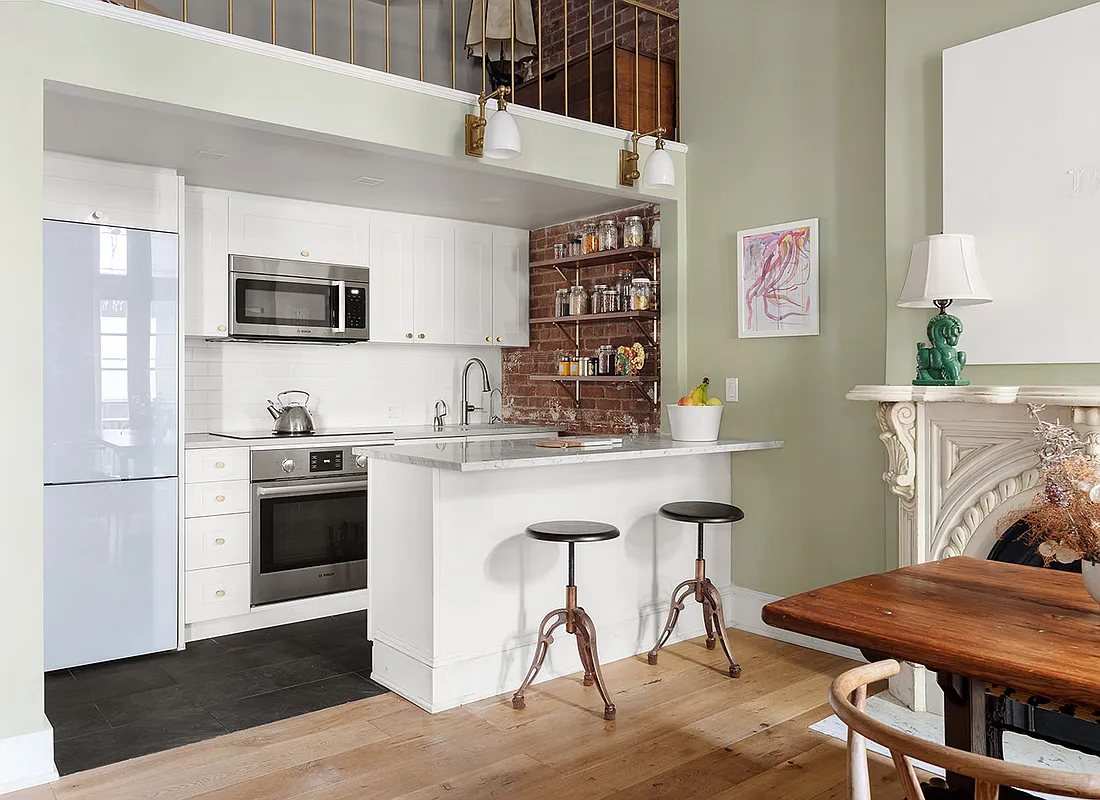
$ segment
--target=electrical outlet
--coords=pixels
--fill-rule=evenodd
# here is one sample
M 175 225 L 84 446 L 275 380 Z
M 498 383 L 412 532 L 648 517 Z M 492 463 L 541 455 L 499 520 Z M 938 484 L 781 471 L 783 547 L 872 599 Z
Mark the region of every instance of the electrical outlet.
M 400 406 L 389 406 L 387 409 L 387 415 L 388 419 L 396 420 L 401 418 L 402 414 L 402 410 Z
M 726 402 L 738 402 L 738 378 L 726 378 L 725 383 L 725 398 Z

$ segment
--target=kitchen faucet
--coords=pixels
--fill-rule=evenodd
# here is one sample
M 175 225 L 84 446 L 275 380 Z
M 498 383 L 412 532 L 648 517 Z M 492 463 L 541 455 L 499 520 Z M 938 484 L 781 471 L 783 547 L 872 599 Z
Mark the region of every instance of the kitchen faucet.
M 441 399 L 436 401 L 435 408 L 435 414 L 433 422 L 433 429 L 437 431 L 443 431 L 445 423 L 445 418 L 449 412 L 448 406 L 444 400 Z
M 468 360 L 464 367 L 462 374 L 461 401 L 461 425 L 469 426 L 469 412 L 474 411 L 481 411 L 484 409 L 470 405 L 468 393 L 468 375 L 471 367 L 476 364 L 482 372 L 483 386 L 482 392 L 491 392 L 491 386 L 488 371 L 483 361 L 476 357 Z

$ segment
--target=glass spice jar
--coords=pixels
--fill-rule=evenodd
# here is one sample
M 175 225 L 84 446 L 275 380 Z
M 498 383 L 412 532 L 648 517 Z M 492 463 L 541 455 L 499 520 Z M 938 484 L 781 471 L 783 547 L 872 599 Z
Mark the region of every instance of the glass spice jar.
M 618 272 L 617 286 L 619 295 L 619 311 L 627 311 L 631 310 L 632 283 L 634 275 L 633 270 L 629 268 L 621 268 Z
M 583 255 L 583 240 L 578 237 L 570 240 L 568 247 L 568 254 L 571 258 Z
M 593 222 L 589 222 L 584 224 L 582 228 L 583 249 L 584 255 L 595 253 L 599 251 L 599 235 L 597 223 Z
M 592 314 L 602 314 L 607 312 L 605 293 L 608 287 L 604 284 L 596 284 L 593 288 L 590 298 L 590 306 Z
M 603 313 L 614 313 L 620 311 L 620 298 L 619 293 L 616 289 L 605 287 L 602 292 L 603 296 Z
M 566 257 L 568 253 L 568 248 L 566 244 L 562 243 L 554 244 L 554 259 L 562 259 Z
M 588 313 L 588 294 L 585 288 L 579 285 L 575 285 L 570 288 L 569 316 L 580 316 Z
M 574 357 L 569 360 L 569 375 L 575 377 L 580 375 L 580 366 L 579 359 Z
M 635 278 L 632 283 L 631 298 L 631 310 L 638 311 L 649 311 L 656 310 L 657 306 L 656 288 L 654 282 L 647 278 Z
M 645 231 L 641 216 L 628 216 L 625 221 L 624 225 L 623 246 L 629 248 L 645 246 Z
M 555 317 L 563 317 L 569 315 L 569 298 L 570 290 L 565 288 L 555 290 Z
M 605 251 L 614 250 L 618 248 L 618 230 L 616 222 L 610 218 L 600 221 L 598 230 L 599 236 L 599 251 Z
M 559 362 L 559 376 L 570 376 L 570 359 L 567 357 L 562 357 Z

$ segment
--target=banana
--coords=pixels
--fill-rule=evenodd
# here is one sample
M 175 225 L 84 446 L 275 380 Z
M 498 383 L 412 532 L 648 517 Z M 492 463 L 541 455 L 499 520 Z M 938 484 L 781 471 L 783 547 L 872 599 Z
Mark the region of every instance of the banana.
M 707 404 L 709 379 L 708 377 L 704 377 L 701 383 L 692 390 L 689 394 L 692 404 L 696 406 L 704 406 Z

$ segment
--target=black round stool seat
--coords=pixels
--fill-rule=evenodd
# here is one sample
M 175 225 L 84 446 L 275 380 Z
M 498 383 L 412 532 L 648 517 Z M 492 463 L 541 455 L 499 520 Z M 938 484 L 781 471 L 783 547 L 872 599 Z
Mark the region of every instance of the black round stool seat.
M 659 509 L 659 513 L 664 517 L 681 522 L 709 524 L 721 524 L 738 522 L 744 518 L 744 513 L 739 507 L 724 503 L 704 501 L 683 501 L 666 504 Z
M 528 537 L 538 540 L 557 542 L 593 542 L 613 539 L 620 536 L 620 532 L 615 526 L 605 523 L 589 521 L 567 520 L 554 520 L 536 523 L 527 527 L 525 532 Z

